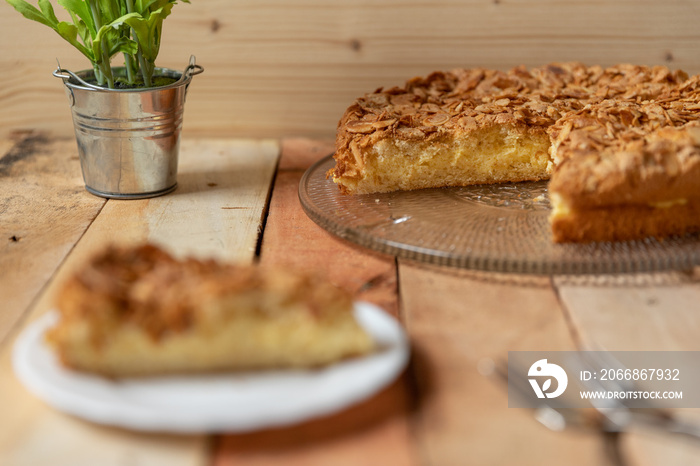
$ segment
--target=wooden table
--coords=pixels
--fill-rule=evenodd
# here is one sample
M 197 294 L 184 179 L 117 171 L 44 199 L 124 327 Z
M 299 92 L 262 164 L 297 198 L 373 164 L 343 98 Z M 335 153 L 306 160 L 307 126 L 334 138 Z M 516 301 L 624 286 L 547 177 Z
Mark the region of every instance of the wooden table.
M 472 465 L 683 465 L 700 463 L 700 448 L 694 444 L 647 434 L 604 435 L 594 431 L 551 432 L 534 420 L 529 410 L 508 408 L 506 391 L 501 382 L 481 375 L 476 367 L 482 358 L 505 359 L 508 350 L 567 350 L 595 343 L 611 350 L 700 350 L 700 278 L 697 271 L 645 275 L 577 278 L 503 275 L 426 267 L 374 254 L 333 237 L 310 221 L 300 208 L 296 187 L 306 167 L 332 150 L 329 143 L 302 139 L 272 140 L 184 140 L 182 146 L 178 191 L 165 197 L 136 201 L 108 201 L 88 194 L 83 187 L 74 141 L 33 133 L 21 133 L 0 142 L 0 441 L 1 466 L 70 465 L 228 466 L 239 465 Z M 414 349 L 412 364 L 402 378 L 372 399 L 336 415 L 292 427 L 238 435 L 184 436 L 138 433 L 90 424 L 50 409 L 25 391 L 10 371 L 11 344 L 24 326 L 50 308 L 53 290 L 88 257 L 109 243 L 134 243 L 148 240 L 160 243 L 178 255 L 210 256 L 232 261 L 289 264 L 319 271 L 354 293 L 357 298 L 374 302 L 398 317 L 408 330 Z M 679 415 L 698 418 L 697 410 L 682 410 Z

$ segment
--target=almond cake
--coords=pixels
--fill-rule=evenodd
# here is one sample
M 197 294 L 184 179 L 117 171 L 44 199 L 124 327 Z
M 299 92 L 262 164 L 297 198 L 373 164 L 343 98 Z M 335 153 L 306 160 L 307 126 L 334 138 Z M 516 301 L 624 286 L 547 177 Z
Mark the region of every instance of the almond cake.
M 338 125 L 334 168 L 328 173 L 344 194 L 364 194 L 439 187 L 549 179 L 549 196 L 553 208 L 550 219 L 554 242 L 617 241 L 700 231 L 700 78 L 659 66 L 618 65 L 608 68 L 572 63 L 559 63 L 531 69 L 520 66 L 506 72 L 486 69 L 462 69 L 411 79 L 402 87 L 380 89 L 362 97 L 346 110 Z
M 69 280 L 56 297 L 61 321 L 47 333 L 47 339 L 65 365 L 73 369 L 117 377 L 190 372 L 321 366 L 352 356 L 365 354 L 372 350 L 374 343 L 354 319 L 351 295 L 322 279 L 313 276 L 254 266 L 231 265 L 193 259 L 177 260 L 156 246 L 147 245 L 131 248 L 111 248 L 91 261 Z

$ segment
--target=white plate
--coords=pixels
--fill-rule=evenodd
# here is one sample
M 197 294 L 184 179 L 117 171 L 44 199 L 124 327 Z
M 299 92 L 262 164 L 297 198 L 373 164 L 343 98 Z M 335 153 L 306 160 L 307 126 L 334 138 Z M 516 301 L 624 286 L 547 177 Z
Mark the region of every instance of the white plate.
M 143 379 L 114 380 L 68 370 L 59 363 L 53 352 L 44 342 L 44 332 L 58 321 L 58 312 L 52 311 L 29 325 L 16 341 L 13 352 L 13 364 L 16 375 L 31 392 L 54 408 L 90 421 L 138 430 L 172 432 L 209 432 L 218 431 L 239 432 L 286 425 L 333 413 L 369 397 L 390 383 L 401 373 L 409 358 L 409 344 L 401 326 L 381 309 L 369 303 L 356 302 L 355 317 L 382 349 L 367 357 L 348 360 L 325 368 L 313 370 L 274 371 L 198 376 L 177 376 Z

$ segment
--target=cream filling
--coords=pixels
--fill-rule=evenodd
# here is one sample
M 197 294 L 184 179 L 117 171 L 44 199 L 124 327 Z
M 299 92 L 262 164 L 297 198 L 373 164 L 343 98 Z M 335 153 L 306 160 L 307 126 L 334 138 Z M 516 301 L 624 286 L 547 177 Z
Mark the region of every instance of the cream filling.
M 556 218 L 565 217 L 571 215 L 573 209 L 569 203 L 560 195 L 556 193 L 549 193 L 550 201 L 552 208 L 551 218 Z M 678 206 L 682 206 L 687 204 L 688 200 L 684 198 L 677 199 L 648 203 L 650 207 L 658 209 L 666 209 Z
M 550 218 L 554 218 L 565 217 L 570 215 L 572 211 L 571 206 L 567 203 L 563 197 L 556 193 L 549 193 L 550 203 L 552 207 L 552 210 Z
M 467 136 L 451 137 L 446 136 L 443 140 L 429 141 L 406 141 L 387 137 L 368 148 L 353 150 L 360 178 L 355 180 L 345 176 L 333 178 L 336 182 L 345 186 L 350 193 L 359 194 L 449 186 L 461 186 L 515 181 L 548 179 L 550 162 L 548 151 L 550 144 L 549 137 L 543 133 L 533 133 L 514 126 L 494 126 L 476 130 Z M 361 150 L 362 166 L 357 161 L 357 153 Z
M 676 199 L 665 201 L 650 203 L 649 202 L 649 206 L 659 209 L 667 209 L 676 206 L 682 206 L 688 203 L 687 199 L 683 198 L 678 198 L 680 199 Z

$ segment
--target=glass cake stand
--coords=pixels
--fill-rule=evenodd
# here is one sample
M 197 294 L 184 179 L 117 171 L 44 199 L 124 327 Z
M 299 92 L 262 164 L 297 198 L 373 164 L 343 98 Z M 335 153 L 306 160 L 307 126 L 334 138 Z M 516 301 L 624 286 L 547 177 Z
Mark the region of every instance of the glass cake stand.
M 657 240 L 652 238 L 636 241 L 581 244 L 556 244 L 552 242 L 548 218 L 550 209 L 546 182 L 533 182 L 435 189 L 364 195 L 342 195 L 336 185 L 326 178 L 326 172 L 334 166 L 333 158 L 329 155 L 309 168 L 300 182 L 299 195 L 304 210 L 311 219 L 329 232 L 366 248 L 403 258 L 433 264 L 488 271 L 542 274 L 583 274 L 643 272 L 688 269 L 700 264 L 700 236 L 696 234 Z

